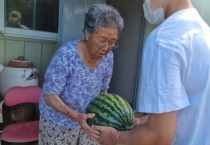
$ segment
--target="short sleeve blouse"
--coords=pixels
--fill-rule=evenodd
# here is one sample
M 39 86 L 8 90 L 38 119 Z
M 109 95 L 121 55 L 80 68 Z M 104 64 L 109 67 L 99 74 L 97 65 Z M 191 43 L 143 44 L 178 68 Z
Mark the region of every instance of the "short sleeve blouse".
M 85 113 L 87 106 L 91 100 L 99 94 L 101 90 L 108 90 L 110 81 L 112 75 L 113 59 L 113 54 L 111 50 L 106 56 L 104 56 L 101 60 L 100 64 L 95 68 L 91 68 L 87 67 L 81 59 L 78 53 L 77 48 L 78 40 L 68 42 L 59 48 L 54 55 L 51 62 L 48 67 L 45 76 L 45 81 L 43 87 L 43 94 L 40 100 L 40 111 L 42 116 L 62 126 L 73 127 L 79 127 L 79 124 L 72 121 L 65 116 L 57 112 L 47 105 L 44 100 L 44 94 L 55 94 L 59 95 L 66 105 L 72 109 L 78 112 Z

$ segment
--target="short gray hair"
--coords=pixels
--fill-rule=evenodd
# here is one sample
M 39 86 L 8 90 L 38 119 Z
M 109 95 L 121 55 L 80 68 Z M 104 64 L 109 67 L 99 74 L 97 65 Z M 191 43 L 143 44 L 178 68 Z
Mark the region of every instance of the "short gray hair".
M 120 14 L 118 10 L 111 6 L 110 5 L 98 3 L 99 4 L 92 4 L 88 10 L 89 11 L 85 14 L 84 27 L 83 31 L 86 35 L 87 34 L 91 35 L 98 31 L 99 27 L 100 26 L 106 28 L 114 28 L 118 29 L 118 35 L 119 35 L 124 27 L 124 21 Z

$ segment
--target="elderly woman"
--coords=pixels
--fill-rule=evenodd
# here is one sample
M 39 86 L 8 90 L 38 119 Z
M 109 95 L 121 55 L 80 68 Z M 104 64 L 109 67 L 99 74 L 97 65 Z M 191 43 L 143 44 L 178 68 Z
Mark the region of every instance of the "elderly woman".
M 105 4 L 93 4 L 85 15 L 84 30 L 84 40 L 76 40 L 68 42 L 59 48 L 53 57 L 52 60 L 47 69 L 45 77 L 45 81 L 43 87 L 43 93 L 40 100 L 40 126 L 39 143 L 40 145 L 47 144 L 51 145 L 55 144 L 60 145 L 94 145 L 99 143 L 91 140 L 86 133 L 93 134 L 97 133 L 86 122 L 87 118 L 92 118 L 96 114 L 85 114 L 86 108 L 92 99 L 101 93 L 106 93 L 109 85 L 112 74 L 113 60 L 113 54 L 111 50 L 117 46 L 117 41 L 120 33 L 124 26 L 124 22 L 118 11 L 114 8 Z

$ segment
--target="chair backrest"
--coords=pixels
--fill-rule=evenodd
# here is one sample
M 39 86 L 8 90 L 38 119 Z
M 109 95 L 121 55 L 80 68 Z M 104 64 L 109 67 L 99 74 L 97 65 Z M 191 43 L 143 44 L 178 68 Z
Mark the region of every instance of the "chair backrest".
M 20 86 L 16 86 L 14 87 L 13 87 L 7 90 L 7 91 L 4 96 L 4 101 L 5 105 L 10 107 L 13 106 L 26 103 L 33 103 L 37 104 L 39 103 L 39 99 L 41 95 L 42 89 L 40 87 L 36 86 L 28 86 L 24 87 Z

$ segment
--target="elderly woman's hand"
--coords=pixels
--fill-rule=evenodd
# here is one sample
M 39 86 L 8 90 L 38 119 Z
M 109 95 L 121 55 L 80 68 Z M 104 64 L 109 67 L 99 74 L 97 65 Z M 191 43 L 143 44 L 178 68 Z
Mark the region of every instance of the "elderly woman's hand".
M 93 113 L 86 114 L 78 113 L 77 116 L 76 122 L 78 122 L 83 130 L 90 136 L 97 139 L 100 134 L 100 132 L 96 130 L 95 130 L 87 124 L 86 120 L 87 122 L 87 118 L 88 119 L 95 117 L 95 114 Z

